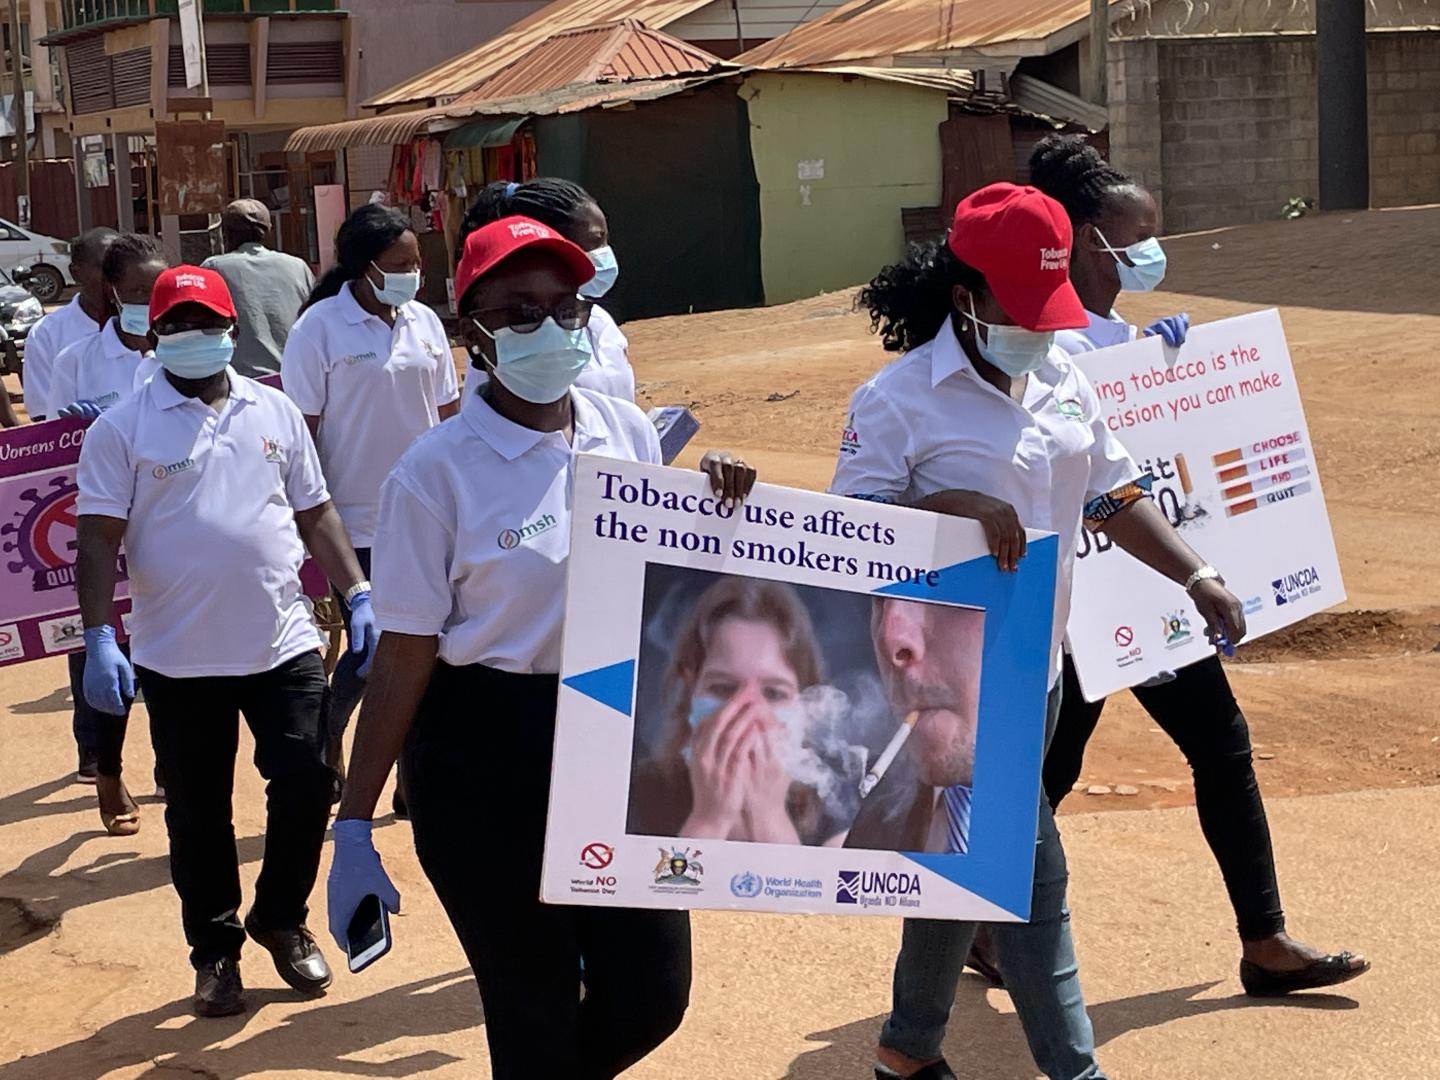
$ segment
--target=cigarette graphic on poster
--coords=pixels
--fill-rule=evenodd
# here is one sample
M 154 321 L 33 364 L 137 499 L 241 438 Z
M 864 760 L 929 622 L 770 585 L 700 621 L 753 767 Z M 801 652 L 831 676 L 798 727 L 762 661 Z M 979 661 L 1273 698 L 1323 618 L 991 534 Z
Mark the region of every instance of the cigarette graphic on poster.
M 1074 357 L 1095 389 L 1101 418 L 1154 480 L 1153 494 L 1160 508 L 1191 546 L 1219 570 L 1244 605 L 1250 640 L 1280 629 L 1345 600 L 1344 587 L 1298 387 L 1278 312 L 1269 310 L 1191 328 L 1186 343 L 1176 351 L 1152 337 Z M 1182 589 L 1132 559 L 1101 533 L 1082 535 L 1067 637 L 1086 698 L 1093 700 L 1212 655 L 1202 620 Z

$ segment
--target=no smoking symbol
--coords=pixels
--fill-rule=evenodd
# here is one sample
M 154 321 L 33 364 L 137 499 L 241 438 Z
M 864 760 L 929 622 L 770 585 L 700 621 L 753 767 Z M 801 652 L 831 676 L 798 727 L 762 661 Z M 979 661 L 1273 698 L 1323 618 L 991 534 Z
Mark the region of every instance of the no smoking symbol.
M 1126 626 L 1122 626 L 1117 628 L 1114 634 L 1114 639 L 1116 644 L 1121 647 L 1128 647 L 1133 641 L 1133 631 L 1131 627 Z
M 606 868 L 613 860 L 614 850 L 611 846 L 599 842 L 589 844 L 582 850 L 580 858 L 581 863 L 588 868 L 597 870 Z

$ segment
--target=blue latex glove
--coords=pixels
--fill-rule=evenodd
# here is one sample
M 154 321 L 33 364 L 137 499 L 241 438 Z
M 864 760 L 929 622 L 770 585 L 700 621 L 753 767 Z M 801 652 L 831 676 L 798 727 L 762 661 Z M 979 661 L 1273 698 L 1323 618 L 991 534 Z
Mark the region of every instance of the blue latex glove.
M 119 647 L 113 627 L 107 625 L 85 629 L 86 657 L 82 681 L 84 697 L 90 706 L 101 713 L 123 716 L 135 695 L 135 676 L 132 666 Z
M 379 634 L 369 592 L 361 592 L 349 601 L 350 611 L 349 639 L 351 653 L 365 657 L 357 672 L 360 677 L 367 677 L 372 664 Z
M 384 907 L 392 914 L 400 913 L 400 895 L 386 873 L 372 842 L 372 821 L 359 819 L 338 819 L 333 823 L 334 851 L 327 886 L 328 921 L 332 937 L 342 952 L 347 952 L 347 932 L 350 921 L 361 902 L 367 895 L 376 895 Z
M 1156 321 L 1144 329 L 1143 335 L 1147 337 L 1152 336 L 1160 336 L 1166 344 L 1172 347 L 1177 347 L 1183 344 L 1187 337 L 1190 324 L 1188 314 L 1182 312 Z
M 95 400 L 84 399 L 74 402 L 59 409 L 57 415 L 61 417 L 78 417 L 89 420 L 93 420 L 99 417 L 104 410 Z

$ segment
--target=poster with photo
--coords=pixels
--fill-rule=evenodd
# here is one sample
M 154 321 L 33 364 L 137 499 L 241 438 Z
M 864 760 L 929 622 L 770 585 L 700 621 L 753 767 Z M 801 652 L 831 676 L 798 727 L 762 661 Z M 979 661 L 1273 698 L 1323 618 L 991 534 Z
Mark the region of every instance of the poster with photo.
M 1176 350 L 1155 336 L 1074 357 L 1093 385 L 1108 424 L 1139 465 L 1152 473 L 1157 504 L 1191 547 L 1222 573 L 1231 592 L 1244 603 L 1249 640 L 1279 630 L 1344 601 L 1345 591 L 1314 452 L 1279 313 L 1273 308 L 1191 328 L 1186 342 Z M 1081 535 L 1067 637 L 1085 698 L 1092 701 L 1213 655 L 1202 618 L 1183 590 L 1120 550 L 1102 533 Z
M 759 484 L 741 507 L 717 504 L 703 474 L 582 454 L 577 461 L 561 684 L 542 893 L 547 902 L 666 908 L 711 908 L 1012 921 L 1028 917 L 1056 566 L 1054 534 L 1032 533 L 1030 555 L 1015 574 L 999 572 L 977 523 L 881 504 Z

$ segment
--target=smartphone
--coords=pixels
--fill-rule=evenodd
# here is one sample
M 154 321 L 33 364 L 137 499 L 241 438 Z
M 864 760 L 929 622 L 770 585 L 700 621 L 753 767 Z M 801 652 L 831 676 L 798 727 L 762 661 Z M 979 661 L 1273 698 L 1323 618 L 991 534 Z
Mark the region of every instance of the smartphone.
M 388 920 L 388 913 L 378 896 L 371 894 L 363 898 L 353 915 L 347 928 L 347 951 L 349 971 L 357 973 L 385 955 L 390 950 L 392 942 Z

